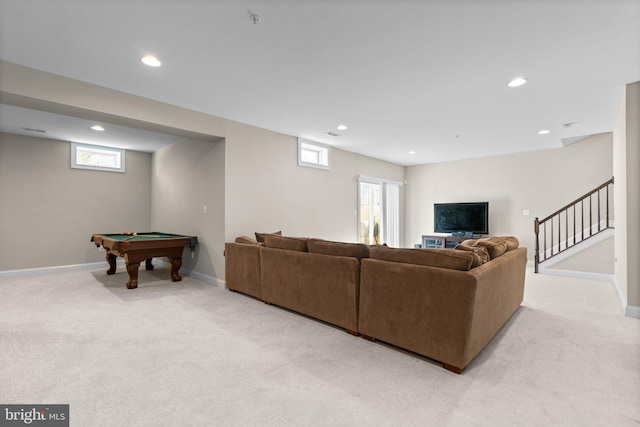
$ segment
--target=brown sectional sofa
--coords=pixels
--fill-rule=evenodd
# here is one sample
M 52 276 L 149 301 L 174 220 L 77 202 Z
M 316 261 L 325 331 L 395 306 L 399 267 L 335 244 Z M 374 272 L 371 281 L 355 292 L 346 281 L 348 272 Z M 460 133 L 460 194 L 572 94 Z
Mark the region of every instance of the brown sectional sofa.
M 526 259 L 526 249 L 518 247 L 518 239 L 501 237 L 466 241 L 455 249 L 400 249 L 255 233 L 260 242 L 245 236 L 225 245 L 227 288 L 247 294 L 271 304 L 275 304 L 343 328 L 354 335 L 362 334 L 366 339 L 383 341 L 441 362 L 445 368 L 460 373 L 489 342 L 519 306 L 523 299 Z

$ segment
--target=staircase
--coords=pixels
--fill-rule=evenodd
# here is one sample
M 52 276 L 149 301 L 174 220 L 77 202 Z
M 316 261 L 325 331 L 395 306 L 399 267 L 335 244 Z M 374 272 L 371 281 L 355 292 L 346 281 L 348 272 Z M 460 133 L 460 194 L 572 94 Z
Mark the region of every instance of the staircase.
M 611 179 L 555 212 L 541 220 L 535 217 L 534 230 L 536 235 L 534 264 L 536 273 L 538 273 L 540 264 L 544 263 L 589 240 L 597 236 L 601 239 L 614 228 L 610 218 L 612 199 L 612 188 L 614 181 L 613 176 Z M 540 245 L 542 240 L 542 249 Z

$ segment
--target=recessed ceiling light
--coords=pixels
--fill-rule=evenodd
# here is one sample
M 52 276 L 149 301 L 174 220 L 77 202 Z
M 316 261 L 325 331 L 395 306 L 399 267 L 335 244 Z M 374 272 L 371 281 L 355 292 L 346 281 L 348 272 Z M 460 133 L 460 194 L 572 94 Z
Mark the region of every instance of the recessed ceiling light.
M 337 126 L 337 129 L 340 130 L 345 130 L 349 128 L 345 125 L 341 124 Z
M 158 58 L 152 55 L 146 55 L 140 58 L 140 60 L 146 65 L 153 67 L 157 67 L 161 66 L 161 62 L 158 59 Z
M 99 131 L 100 132 L 105 131 L 105 128 L 99 125 L 94 125 L 90 127 L 92 128 L 91 129 L 95 131 Z
M 518 87 L 524 85 L 527 81 L 527 79 L 523 77 L 516 77 L 508 83 L 508 86 L 511 87 Z
M 539 135 L 545 135 L 550 133 L 551 131 L 547 129 L 543 129 L 538 132 Z
M 411 155 L 416 154 L 416 151 L 410 151 L 407 153 Z

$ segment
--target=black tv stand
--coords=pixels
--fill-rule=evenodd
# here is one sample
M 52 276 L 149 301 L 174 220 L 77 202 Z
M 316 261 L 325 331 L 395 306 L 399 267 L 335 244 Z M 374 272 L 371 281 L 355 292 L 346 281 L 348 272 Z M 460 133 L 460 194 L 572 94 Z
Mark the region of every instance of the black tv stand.
M 457 236 L 428 235 L 422 235 L 422 248 L 446 248 L 453 249 L 457 245 L 462 242 L 466 240 L 473 239 L 478 239 L 479 237 L 475 235 L 473 237 Z

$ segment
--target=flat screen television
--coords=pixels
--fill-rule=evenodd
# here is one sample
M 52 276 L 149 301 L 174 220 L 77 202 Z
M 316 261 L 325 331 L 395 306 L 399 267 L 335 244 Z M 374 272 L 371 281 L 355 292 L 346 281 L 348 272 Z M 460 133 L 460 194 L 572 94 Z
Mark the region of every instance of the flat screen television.
M 434 204 L 434 232 L 439 233 L 471 233 L 475 235 L 488 234 L 489 230 L 488 202 L 477 202 L 473 203 L 438 203 Z

